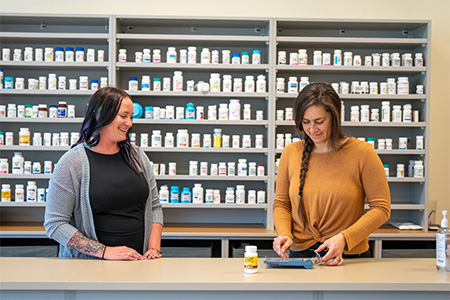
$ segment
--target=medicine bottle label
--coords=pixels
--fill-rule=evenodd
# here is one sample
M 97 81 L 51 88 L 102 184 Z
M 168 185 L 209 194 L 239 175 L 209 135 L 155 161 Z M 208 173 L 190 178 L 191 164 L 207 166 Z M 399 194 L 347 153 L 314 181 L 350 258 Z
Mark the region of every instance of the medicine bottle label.
M 249 256 L 251 257 L 246 256 L 245 258 L 244 256 L 244 269 L 251 270 L 256 270 L 258 266 L 257 263 L 258 263 L 258 259 L 257 256 Z

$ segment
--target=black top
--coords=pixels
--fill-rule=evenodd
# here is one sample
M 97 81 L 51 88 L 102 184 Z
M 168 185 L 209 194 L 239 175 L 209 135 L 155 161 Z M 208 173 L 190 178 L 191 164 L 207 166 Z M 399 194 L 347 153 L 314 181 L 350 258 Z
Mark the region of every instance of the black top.
M 100 154 L 87 149 L 86 150 L 90 166 L 90 202 L 93 213 L 94 222 L 96 234 L 99 241 L 107 246 L 127 246 L 134 249 L 142 254 L 144 242 L 144 224 L 145 204 L 149 194 L 149 190 L 147 182 L 143 174 L 137 174 L 126 162 L 121 151 L 115 154 L 110 155 Z

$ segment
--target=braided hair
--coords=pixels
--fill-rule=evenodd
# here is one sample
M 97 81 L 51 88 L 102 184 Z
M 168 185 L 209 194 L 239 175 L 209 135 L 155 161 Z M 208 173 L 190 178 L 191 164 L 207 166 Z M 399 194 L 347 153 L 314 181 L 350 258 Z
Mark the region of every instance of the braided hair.
M 300 173 L 299 200 L 298 211 L 304 225 L 307 223 L 307 217 L 303 199 L 303 193 L 310 155 L 314 148 L 314 142 L 305 132 L 303 128 L 302 122 L 304 114 L 307 108 L 317 105 L 323 106 L 327 112 L 331 113 L 332 119 L 332 128 L 329 142 L 329 146 L 333 149 L 339 149 L 345 136 L 343 135 L 341 127 L 341 100 L 333 88 L 328 83 L 312 83 L 303 88 L 297 97 L 294 104 L 294 112 L 296 129 L 302 133 L 304 138 Z

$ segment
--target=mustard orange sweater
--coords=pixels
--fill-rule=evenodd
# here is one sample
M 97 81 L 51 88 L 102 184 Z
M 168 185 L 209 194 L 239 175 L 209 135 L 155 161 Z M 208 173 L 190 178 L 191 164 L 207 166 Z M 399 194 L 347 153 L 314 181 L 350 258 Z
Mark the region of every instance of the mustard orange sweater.
M 290 144 L 284 149 L 279 164 L 276 183 L 276 194 L 273 208 L 274 222 L 278 235 L 289 235 L 293 240 L 292 251 L 298 251 L 307 249 L 318 242 L 323 242 L 336 234 L 343 233 L 348 246 L 344 249 L 344 254 L 358 254 L 368 250 L 368 236 L 390 218 L 390 193 L 382 162 L 371 145 L 365 142 L 351 138 L 341 149 L 327 153 L 311 153 L 303 191 L 303 198 L 309 225 L 304 227 L 298 212 L 299 194 L 299 181 L 301 161 L 303 149 L 303 141 Z M 364 214 L 365 197 L 371 209 Z

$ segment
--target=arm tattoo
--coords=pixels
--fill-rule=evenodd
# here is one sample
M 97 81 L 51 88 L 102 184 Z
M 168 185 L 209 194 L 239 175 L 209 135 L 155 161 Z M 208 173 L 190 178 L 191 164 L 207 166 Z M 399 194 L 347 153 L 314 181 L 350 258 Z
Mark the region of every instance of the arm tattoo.
M 106 246 L 102 244 L 97 241 L 90 239 L 83 235 L 81 232 L 77 231 L 72 237 L 68 243 L 67 246 L 81 253 L 96 257 L 102 257 L 103 252 Z

